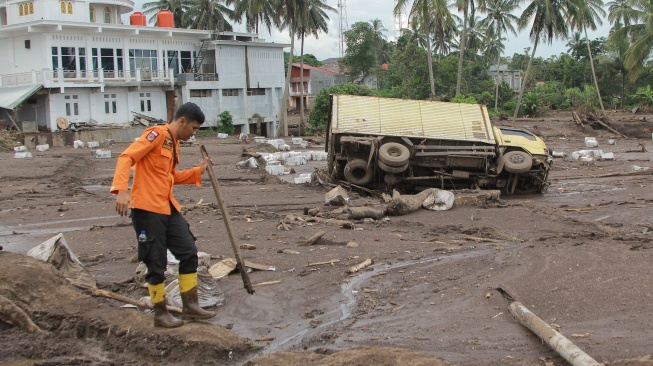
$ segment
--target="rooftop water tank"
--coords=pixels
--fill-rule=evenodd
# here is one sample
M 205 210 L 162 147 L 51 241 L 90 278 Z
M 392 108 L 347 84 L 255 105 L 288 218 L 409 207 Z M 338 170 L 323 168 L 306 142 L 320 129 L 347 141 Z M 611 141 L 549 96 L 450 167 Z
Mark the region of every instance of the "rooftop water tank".
M 146 16 L 140 12 L 134 12 L 130 17 L 130 24 L 134 26 L 146 26 L 147 24 Z
M 157 14 L 157 26 L 160 27 L 164 27 L 173 28 L 175 27 L 173 14 L 171 12 L 167 10 L 163 10 Z

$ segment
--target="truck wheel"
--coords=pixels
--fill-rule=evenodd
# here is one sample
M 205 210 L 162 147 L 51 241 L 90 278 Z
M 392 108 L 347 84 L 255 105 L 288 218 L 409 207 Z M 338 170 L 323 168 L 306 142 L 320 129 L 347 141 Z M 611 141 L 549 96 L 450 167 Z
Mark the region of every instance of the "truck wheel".
M 406 163 L 402 166 L 397 167 L 393 166 L 389 166 L 382 162 L 383 161 L 378 161 L 378 165 L 380 169 L 388 173 L 393 173 L 395 174 L 404 172 L 408 167 L 409 165 L 408 161 L 407 163 Z
M 399 143 L 389 142 L 381 145 L 378 152 L 379 156 L 379 160 L 388 166 L 397 167 L 401 167 L 405 165 L 409 162 L 410 157 L 410 153 L 409 149 L 405 146 Z
M 531 168 L 533 163 L 533 159 L 528 153 L 521 151 L 510 151 L 501 157 L 505 170 L 511 173 L 518 174 L 528 172 Z
M 344 169 L 344 176 L 346 180 L 350 183 L 358 185 L 365 185 L 371 182 L 373 177 L 373 173 L 372 169 L 368 165 L 366 160 L 360 159 L 353 159 L 347 163 Z

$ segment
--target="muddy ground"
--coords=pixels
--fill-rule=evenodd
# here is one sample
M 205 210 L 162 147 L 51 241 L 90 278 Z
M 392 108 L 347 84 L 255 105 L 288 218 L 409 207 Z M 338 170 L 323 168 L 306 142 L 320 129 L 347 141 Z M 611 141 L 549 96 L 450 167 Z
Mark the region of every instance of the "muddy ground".
M 498 289 L 504 289 L 598 361 L 612 365 L 652 365 L 653 323 L 653 227 L 649 219 L 653 209 L 653 187 L 647 167 L 653 172 L 653 152 L 641 152 L 641 145 L 652 151 L 653 115 L 633 115 L 623 112 L 610 115 L 618 130 L 640 138 L 624 139 L 604 130 L 581 129 L 567 112 L 533 120 L 518 120 L 517 125 L 541 134 L 551 149 L 570 153 L 584 148 L 584 136 L 596 136 L 603 151 L 614 152 L 616 160 L 584 162 L 556 158 L 550 177 L 551 186 L 546 194 L 502 197 L 503 205 L 457 206 L 446 212 L 423 211 L 383 221 L 361 221 L 346 229 L 319 222 L 290 225 L 288 232 L 277 226 L 286 215 L 302 215 L 305 208 L 322 208 L 326 187 L 295 185 L 269 176 L 261 169 L 236 169 L 243 147 L 256 149 L 254 144 L 230 139 L 199 138 L 214 159 L 239 242 L 253 244 L 257 249 L 242 251 L 246 260 L 273 266 L 276 270 L 249 273 L 253 283 L 281 281 L 275 284 L 256 287 L 256 293 L 248 296 L 237 273 L 218 281 L 227 299 L 214 320 L 173 330 L 153 329 L 149 313 L 119 307 L 121 303 L 91 296 L 71 286 L 50 267 L 20 255 L 60 231 L 102 288 L 138 298 L 147 294 L 145 289 L 125 281 L 134 276 L 135 236 L 129 220 L 114 213 L 114 199 L 108 192 L 117 156 L 128 144 L 112 145 L 113 159 L 95 159 L 90 150 L 62 147 L 35 153 L 32 159 L 13 159 L 13 153 L 0 152 L 0 247 L 0 294 L 24 310 L 45 333 L 32 333 L 0 322 L 0 365 L 121 364 L 384 365 L 562 365 L 567 363 L 510 315 L 509 301 Z M 174 193 L 182 205 L 194 208 L 184 213 L 196 236 L 199 249 L 215 257 L 232 256 L 221 214 L 216 208 L 210 183 L 205 175 L 202 187 L 177 186 Z M 181 168 L 193 165 L 200 157 L 198 146 L 183 147 Z M 381 206 L 380 200 L 351 192 L 351 206 Z M 345 270 L 369 258 L 375 263 L 366 270 L 351 276 Z M 320 229 L 327 231 L 323 241 L 311 246 L 299 245 Z M 300 254 L 282 254 L 281 249 L 290 249 Z M 354 240 L 358 247 L 344 246 Z M 615 137 L 616 145 L 606 143 Z

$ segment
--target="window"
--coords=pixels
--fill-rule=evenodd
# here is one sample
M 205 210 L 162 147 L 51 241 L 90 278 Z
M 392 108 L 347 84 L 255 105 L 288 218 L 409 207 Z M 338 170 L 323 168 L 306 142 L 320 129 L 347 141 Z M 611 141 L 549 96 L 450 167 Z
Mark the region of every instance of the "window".
M 66 102 L 65 104 L 66 112 L 66 116 L 79 116 L 79 110 L 78 95 L 66 95 L 65 98 Z
M 71 1 L 67 2 L 61 1 L 60 4 L 61 13 L 64 14 L 73 14 L 73 6 Z
M 96 22 L 96 13 L 95 8 L 91 6 L 89 9 L 89 12 L 90 22 Z
M 86 50 L 84 47 L 80 47 L 79 49 L 78 47 L 79 68 L 79 70 L 85 72 L 86 70 Z
M 140 69 L 144 71 L 150 71 L 158 69 L 158 65 L 157 54 L 156 50 L 129 49 L 129 61 L 131 70 L 135 70 Z
M 67 4 L 68 14 L 73 14 L 73 6 L 71 2 L 68 2 Z
M 239 89 L 222 89 L 222 96 L 238 96 L 239 94 Z
M 29 5 L 29 13 L 30 15 L 34 14 L 34 7 L 33 2 L 30 2 Z
M 115 94 L 104 94 L 105 106 L 105 114 L 116 114 L 117 112 L 117 95 Z
M 203 90 L 190 90 L 190 97 L 212 97 L 212 90 L 207 90 L 201 89 Z
M 266 95 L 266 90 L 263 88 L 249 88 L 247 91 L 247 95 L 252 96 L 262 96 Z
M 33 2 L 26 2 L 19 4 L 19 16 L 25 16 L 29 15 L 34 14 L 34 7 Z
M 151 93 L 141 93 L 139 94 L 140 100 L 140 104 L 141 112 L 151 112 L 152 110 L 151 95 Z
M 104 23 L 111 23 L 111 12 L 110 8 L 106 7 L 104 11 Z
M 67 10 L 66 3 L 64 2 L 60 2 L 61 13 L 64 14 L 66 14 Z
M 112 71 L 116 69 L 115 67 L 114 56 L 114 49 L 109 49 L 103 48 L 101 49 L 100 50 L 100 62 L 101 68 L 105 71 Z
M 74 77 L 77 69 L 76 63 L 77 61 L 76 52 L 76 48 L 72 47 L 60 47 L 61 62 L 61 66 L 64 70 L 64 77 Z
M 24 6 L 25 5 L 21 4 L 19 6 L 19 16 L 24 16 L 25 14 L 24 10 Z
M 53 47 L 51 48 L 52 54 L 52 66 L 55 71 L 59 68 L 58 49 L 58 47 Z
M 192 55 L 191 51 L 181 51 L 180 54 L 181 70 L 183 73 L 188 72 L 193 72 L 192 69 Z
M 174 75 L 176 75 L 179 73 L 178 62 L 178 52 L 176 51 L 167 51 L 167 68 L 173 70 Z

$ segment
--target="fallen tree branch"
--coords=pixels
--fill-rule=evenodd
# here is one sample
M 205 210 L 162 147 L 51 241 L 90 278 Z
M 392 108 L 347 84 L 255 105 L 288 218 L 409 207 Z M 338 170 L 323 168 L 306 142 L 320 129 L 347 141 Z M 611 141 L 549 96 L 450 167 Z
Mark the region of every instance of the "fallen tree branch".
M 264 282 L 256 283 L 252 285 L 253 287 L 264 286 L 276 284 L 278 284 L 282 282 L 281 280 L 272 280 L 274 281 L 270 281 Z
M 337 259 L 334 259 L 329 261 L 310 263 L 310 262 L 307 264 L 303 266 L 305 267 L 316 266 L 328 264 L 334 265 L 333 264 L 341 261 Z
M 109 298 L 129 304 L 144 308 L 152 309 L 153 305 L 149 302 L 137 300 L 128 297 L 120 294 L 98 289 L 95 289 L 91 291 L 92 296 Z M 168 311 L 178 314 L 182 314 L 182 309 L 177 307 L 167 305 Z
M 10 325 L 19 327 L 30 333 L 36 333 L 47 334 L 48 332 L 43 330 L 35 324 L 27 313 L 26 313 L 12 301 L 4 296 L 0 295 L 0 321 L 1 321 Z
M 318 242 L 320 238 L 325 235 L 326 232 L 324 231 L 320 231 L 314 234 L 310 237 L 302 244 L 299 246 L 307 246 L 312 245 Z

